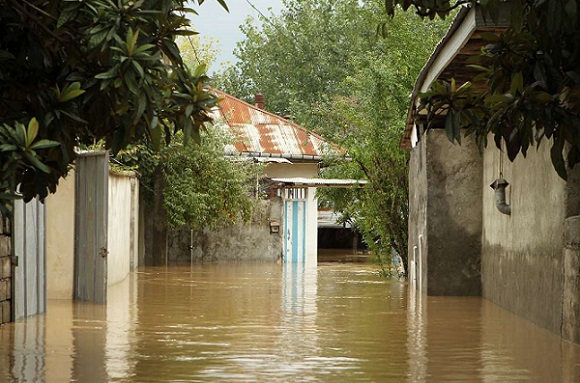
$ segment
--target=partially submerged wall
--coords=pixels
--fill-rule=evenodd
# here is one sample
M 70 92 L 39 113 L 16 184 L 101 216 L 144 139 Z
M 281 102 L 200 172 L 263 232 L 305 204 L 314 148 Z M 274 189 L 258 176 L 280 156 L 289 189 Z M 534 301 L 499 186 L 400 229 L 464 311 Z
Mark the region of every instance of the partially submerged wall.
M 564 227 L 564 272 L 562 312 L 562 337 L 567 340 L 580 344 L 580 214 L 572 217 L 567 218 Z
M 580 344 L 580 166 L 577 165 L 574 170 L 569 170 L 568 175 L 568 179 L 565 190 L 566 200 L 566 219 L 564 229 L 564 279 L 562 327 L 562 337 L 567 340 Z
M 427 242 L 428 238 L 426 213 L 427 215 L 427 179 L 426 156 L 426 140 L 421 140 L 415 148 L 411 152 L 409 164 L 409 212 L 408 235 L 408 273 L 411 284 L 422 292 L 422 286 L 427 286 L 427 258 L 422 256 L 427 253 Z
M 47 299 L 72 299 L 73 295 L 74 253 L 75 219 L 75 173 L 72 169 L 66 178 L 60 180 L 56 193 L 48 196 L 45 201 L 46 209 L 46 277 Z
M 109 253 L 107 263 L 108 272 L 107 281 L 109 286 L 117 283 L 125 279 L 131 270 L 135 268 L 137 254 L 138 234 L 137 224 L 138 220 L 138 180 L 133 172 L 123 172 L 121 173 L 110 173 L 109 177 L 108 194 L 108 223 L 107 244 Z
M 412 260 L 413 252 L 421 261 L 417 268 L 423 290 L 429 295 L 481 295 L 480 267 L 481 245 L 481 192 L 482 159 L 476 144 L 471 140 L 464 139 L 461 145 L 450 143 L 442 129 L 431 129 L 424 134 L 421 141 L 411 154 L 410 170 L 411 180 L 409 230 L 409 255 Z
M 507 203 L 511 205 L 511 215 L 506 215 L 499 212 L 495 206 L 494 191 L 485 185 L 483 196 L 482 271 L 483 297 L 537 324 L 559 334 L 562 321 L 563 255 L 563 225 L 565 217 L 565 183 L 554 170 L 550 158 L 550 143 L 544 142 L 538 149 L 530 147 L 527 157 L 520 156 L 512 163 L 492 144 L 485 150 L 483 184 L 488 185 L 499 176 L 500 163 L 502 165 L 504 177 L 510 184 L 506 190 Z
M 11 263 L 12 249 L 12 242 L 10 226 L 10 222 L 0 214 L 0 324 L 10 322 L 12 314 L 12 267 Z
M 282 230 L 277 233 L 270 233 L 270 221 L 282 222 L 282 205 L 280 199 L 276 199 L 258 201 L 258 206 L 252 217 L 252 222 L 247 224 L 239 223 L 235 225 L 226 226 L 213 230 L 205 230 L 193 233 L 187 228 L 170 231 L 168 241 L 168 262 L 172 263 L 181 262 L 191 262 L 208 261 L 212 262 L 225 261 L 264 261 L 275 262 L 282 253 Z

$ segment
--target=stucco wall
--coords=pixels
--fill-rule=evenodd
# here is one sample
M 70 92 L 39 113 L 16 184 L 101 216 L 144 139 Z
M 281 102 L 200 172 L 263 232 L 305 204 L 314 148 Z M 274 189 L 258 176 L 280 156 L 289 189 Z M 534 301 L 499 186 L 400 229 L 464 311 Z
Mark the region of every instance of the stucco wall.
M 580 214 L 566 219 L 564 229 L 564 240 L 565 244 L 564 255 L 564 272 L 562 318 L 562 338 L 576 343 L 580 343 Z
M 135 209 L 135 199 L 138 194 L 138 190 L 134 190 L 135 186 L 135 175 L 131 172 L 126 172 L 129 174 L 123 175 L 111 173 L 109 177 L 108 194 L 108 226 L 107 231 L 108 261 L 108 274 L 107 278 L 109 286 L 117 283 L 125 279 L 131 270 L 132 258 L 136 254 L 135 247 L 137 243 L 137 237 L 131 222 L 135 222 L 138 215 L 138 207 Z
M 59 181 L 57 192 L 48 196 L 45 201 L 46 209 L 46 279 L 47 299 L 71 299 L 73 295 L 74 251 L 75 219 L 75 173 L 72 169 L 66 178 Z
M 461 145 L 453 144 L 448 140 L 443 129 L 433 129 L 427 131 L 419 145 L 411 152 L 410 219 L 410 257 L 413 256 L 414 247 L 418 246 L 415 255 L 421 257 L 421 263 L 418 267 L 422 288 L 429 295 L 481 295 L 480 266 L 481 244 L 481 192 L 482 158 L 477 147 L 473 141 L 464 139 Z
M 418 289 L 422 291 L 422 286 L 426 286 L 427 264 L 426 257 L 422 257 L 426 252 L 428 238 L 426 221 L 427 203 L 427 179 L 426 156 L 426 145 L 425 140 L 421 140 L 418 144 L 411 152 L 409 166 L 409 210 L 408 239 L 409 279 L 411 284 Z
M 276 164 L 268 164 L 264 172 L 265 177 L 273 178 L 304 177 L 317 177 L 319 168 L 317 163 L 303 163 L 281 164 Z
M 549 330 L 559 333 L 562 319 L 563 255 L 563 226 L 565 215 L 565 183 L 554 170 L 550 160 L 550 144 L 544 141 L 538 150 L 531 147 L 526 158 L 520 156 L 512 163 L 492 144 L 484 151 L 484 163 L 483 184 L 488 185 L 499 176 L 500 159 L 503 163 L 503 176 L 510 184 L 506 190 L 507 203 L 511 205 L 511 216 L 501 214 L 495 207 L 494 192 L 489 186 L 485 186 L 483 197 L 482 272 L 483 296 L 495 303 Z
M 219 261 L 264 261 L 275 262 L 282 253 L 282 230 L 278 233 L 270 233 L 270 221 L 282 222 L 282 204 L 279 198 L 259 201 L 258 207 L 253 215 L 251 223 L 247 224 L 240 223 L 232 226 L 228 226 L 213 230 L 193 233 L 193 243 L 191 231 L 187 228 L 169 231 L 168 245 L 169 262 L 173 263 L 177 262 L 204 261 L 214 262 Z M 193 249 L 190 249 L 189 245 L 193 245 Z
M 0 215 L 0 324 L 10 322 L 12 314 L 12 267 L 11 263 L 12 249 L 12 241 L 10 223 L 8 220 Z

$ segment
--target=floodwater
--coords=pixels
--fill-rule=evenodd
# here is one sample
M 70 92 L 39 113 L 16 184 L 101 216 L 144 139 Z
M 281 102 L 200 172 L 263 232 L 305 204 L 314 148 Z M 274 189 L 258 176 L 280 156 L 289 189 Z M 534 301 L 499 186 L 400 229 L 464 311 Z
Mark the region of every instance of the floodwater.
M 580 349 L 482 299 L 476 298 L 420 298 L 408 291 L 406 283 L 381 279 L 372 265 L 357 264 L 321 264 L 313 272 L 262 264 L 217 264 L 188 267 L 146 268 L 109 290 L 109 305 L 102 306 L 64 301 L 49 301 L 47 314 L 0 327 L 0 382 L 348 382 L 580 382 Z

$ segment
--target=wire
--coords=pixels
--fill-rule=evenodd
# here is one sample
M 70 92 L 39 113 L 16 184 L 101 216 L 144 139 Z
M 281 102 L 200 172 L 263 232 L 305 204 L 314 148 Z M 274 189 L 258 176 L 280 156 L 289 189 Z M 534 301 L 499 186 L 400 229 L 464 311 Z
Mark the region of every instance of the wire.
M 192 37 L 188 35 L 186 36 L 193 50 L 196 61 L 197 59 L 198 64 L 201 64 L 201 60 L 200 59 L 196 48 L 195 47 L 191 38 Z M 181 12 L 181 16 L 184 18 L 186 17 L 184 12 Z
M 247 4 L 251 7 L 269 24 L 274 28 L 283 36 L 284 36 L 293 47 L 296 51 L 300 51 L 297 45 L 295 44 L 294 39 L 287 35 L 284 30 L 274 23 L 261 11 L 249 0 L 245 0 Z
M 201 65 L 201 61 L 198 55 L 198 53 L 195 47 L 191 38 L 192 37 L 188 35 L 187 37 L 193 50 L 195 57 L 199 65 L 200 63 Z
M 259 15 L 263 18 L 271 25 L 276 28 L 276 25 L 273 24 L 269 19 L 269 18 L 264 15 L 253 3 L 248 0 L 245 0 L 255 11 L 259 13 Z

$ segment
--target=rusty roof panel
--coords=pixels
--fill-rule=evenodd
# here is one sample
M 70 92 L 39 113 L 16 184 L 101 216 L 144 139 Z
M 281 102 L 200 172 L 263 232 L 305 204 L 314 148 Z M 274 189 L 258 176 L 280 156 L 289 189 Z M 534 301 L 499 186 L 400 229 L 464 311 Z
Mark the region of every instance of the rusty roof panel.
M 259 153 L 321 156 L 328 146 L 323 138 L 309 131 L 293 122 L 259 108 L 220 91 L 213 91 L 222 99 L 219 103 L 219 110 L 216 114 L 218 118 L 222 118 L 225 124 L 235 138 L 234 147 L 237 152 L 254 152 Z

